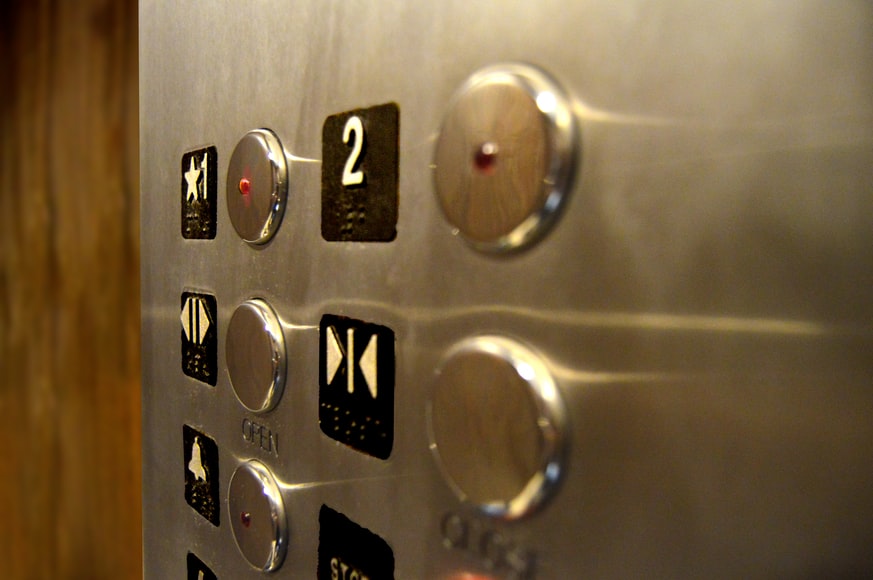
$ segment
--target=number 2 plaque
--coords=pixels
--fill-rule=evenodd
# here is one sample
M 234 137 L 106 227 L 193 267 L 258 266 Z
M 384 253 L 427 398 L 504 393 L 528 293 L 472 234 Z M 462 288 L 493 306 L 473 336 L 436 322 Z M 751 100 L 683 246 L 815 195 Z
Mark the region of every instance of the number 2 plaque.
M 397 104 L 389 103 L 368 108 L 349 111 L 329 116 L 323 125 L 322 202 L 321 232 L 324 240 L 334 242 L 387 242 L 395 239 L 398 214 L 399 112 Z

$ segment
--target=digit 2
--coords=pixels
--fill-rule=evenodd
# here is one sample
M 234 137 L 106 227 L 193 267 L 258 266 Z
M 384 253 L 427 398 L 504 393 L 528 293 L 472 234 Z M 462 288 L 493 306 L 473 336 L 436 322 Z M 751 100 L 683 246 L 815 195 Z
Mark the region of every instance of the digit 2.
M 353 138 L 352 150 L 345 163 L 342 175 L 342 185 L 346 187 L 351 187 L 363 185 L 365 180 L 364 172 L 359 167 L 365 141 L 365 134 L 361 118 L 355 115 L 348 118 L 345 124 L 343 132 L 343 143 L 348 144 Z
M 322 126 L 321 207 L 321 232 L 323 240 L 331 242 L 391 242 L 397 236 L 399 165 L 399 133 L 400 111 L 397 103 L 386 103 L 369 107 L 350 110 L 328 116 Z

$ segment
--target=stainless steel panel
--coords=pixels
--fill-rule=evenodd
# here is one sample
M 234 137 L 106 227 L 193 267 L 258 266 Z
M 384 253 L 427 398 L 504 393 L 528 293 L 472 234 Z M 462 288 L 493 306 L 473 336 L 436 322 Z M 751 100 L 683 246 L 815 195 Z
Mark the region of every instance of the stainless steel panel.
M 146 578 L 184 578 L 186 553 L 191 550 L 222 578 L 260 578 L 237 551 L 227 520 L 215 528 L 184 503 L 181 426 L 188 423 L 215 439 L 219 447 L 223 519 L 229 478 L 237 466 L 252 457 L 269 466 L 279 483 L 290 525 L 287 557 L 276 578 L 313 578 L 317 566 L 319 509 L 323 503 L 388 541 L 394 553 L 396 578 L 445 578 L 465 570 L 509 578 L 511 568 L 535 567 L 537 578 L 689 577 L 824 577 L 866 575 L 873 571 L 873 242 L 873 4 L 861 1 L 748 1 L 719 5 L 694 1 L 376 2 L 216 1 L 195 4 L 143 1 L 140 10 L 144 441 L 144 553 Z M 477 252 L 451 231 L 433 191 L 434 142 L 451 95 L 474 70 L 499 62 L 530 62 L 553 75 L 570 94 L 582 137 L 581 163 L 564 213 L 545 238 L 523 253 L 500 257 Z M 569 457 L 561 486 L 541 512 L 517 522 L 489 521 L 462 505 L 442 478 L 428 448 L 425 413 L 438 363 L 453 343 L 483 332 L 513 337 L 542 353 L 568 410 Z M 327 243 L 320 236 L 321 127 L 327 115 L 389 102 L 400 108 L 400 209 L 396 240 L 389 243 Z M 396 334 L 395 443 L 388 461 L 366 456 L 325 437 L 318 427 L 318 322 L 328 312 L 389 326 Z M 222 201 L 215 241 L 184 240 L 179 232 L 181 154 L 207 144 L 218 148 L 218 191 L 225 191 L 228 160 L 240 136 L 257 127 L 273 129 L 288 152 L 289 189 L 284 220 L 270 243 L 254 248 L 236 236 Z M 289 361 L 285 393 L 276 409 L 256 418 L 238 405 L 226 371 L 224 334 L 235 306 L 256 296 L 269 302 L 282 322 Z M 219 305 L 219 378 L 213 389 L 180 372 L 179 296 L 185 289 L 215 294 Z M 248 418 L 277 436 L 278 446 L 268 451 L 247 441 L 239 425 Z

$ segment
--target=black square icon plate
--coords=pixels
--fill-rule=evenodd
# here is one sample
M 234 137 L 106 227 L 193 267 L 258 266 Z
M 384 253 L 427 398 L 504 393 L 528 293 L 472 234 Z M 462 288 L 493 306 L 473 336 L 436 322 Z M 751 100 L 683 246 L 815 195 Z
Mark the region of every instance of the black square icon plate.
M 181 164 L 181 213 L 182 219 L 181 232 L 184 239 L 214 239 L 216 235 L 217 209 L 217 149 L 213 146 L 183 154 Z
M 335 114 L 327 118 L 323 126 L 322 145 L 322 237 L 327 241 L 385 242 L 395 239 L 398 214 L 399 108 L 394 102 L 382 105 Z
M 215 387 L 217 379 L 217 304 L 215 296 L 190 292 L 183 292 L 181 299 L 181 308 L 180 319 L 181 323 L 182 369 L 185 374 Z
M 326 435 L 359 451 L 381 459 L 388 459 L 393 445 L 395 361 L 394 354 L 394 333 L 390 328 L 349 318 L 327 314 L 320 321 L 319 426 Z
M 220 522 L 218 449 L 214 440 L 206 435 L 187 425 L 183 425 L 183 438 L 185 477 L 185 500 L 196 511 L 214 525 L 218 526 Z
M 215 574 L 195 555 L 189 552 L 187 556 L 187 580 L 217 580 Z
M 322 504 L 319 515 L 319 536 L 317 580 L 332 580 L 340 578 L 347 579 L 356 578 L 372 580 L 393 580 L 395 562 L 392 549 L 382 538 L 352 521 L 342 514 Z

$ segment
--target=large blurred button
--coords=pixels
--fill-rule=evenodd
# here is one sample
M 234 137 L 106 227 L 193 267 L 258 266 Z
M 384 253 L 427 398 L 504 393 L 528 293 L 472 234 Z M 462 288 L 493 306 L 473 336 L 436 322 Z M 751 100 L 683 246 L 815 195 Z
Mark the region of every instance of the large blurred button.
M 259 462 L 252 460 L 239 466 L 232 476 L 229 487 L 229 508 L 234 538 L 242 554 L 251 565 L 260 570 L 267 572 L 277 569 L 282 564 L 287 550 L 288 528 L 284 505 L 279 488 L 268 469 Z
M 579 147 L 576 125 L 569 101 L 559 86 L 539 69 L 527 65 L 505 64 L 483 69 L 469 78 L 452 99 L 442 127 L 435 153 L 435 188 L 446 219 L 475 247 L 482 250 L 503 251 L 520 248 L 536 240 L 554 223 L 571 189 Z
M 275 233 L 281 223 L 286 203 L 288 182 L 286 158 L 280 140 L 268 129 L 259 129 L 248 132 L 239 142 L 233 152 L 229 165 L 226 188 L 227 206 L 232 225 L 241 238 L 252 244 L 265 244 Z
M 228 370 L 234 391 L 241 404 L 253 412 L 264 412 L 273 408 L 281 397 L 283 391 L 286 373 L 286 351 L 281 325 L 275 313 L 267 303 L 259 299 L 253 299 L 245 302 L 238 307 L 231 318 L 227 332 L 226 355 Z
M 514 519 L 531 513 L 547 498 L 558 482 L 562 470 L 565 430 L 565 409 L 555 384 L 545 364 L 529 349 L 511 340 L 497 336 L 482 336 L 465 340 L 452 348 L 441 363 L 429 407 L 429 422 L 431 445 L 444 474 L 459 497 L 476 505 L 487 514 L 507 519 Z

